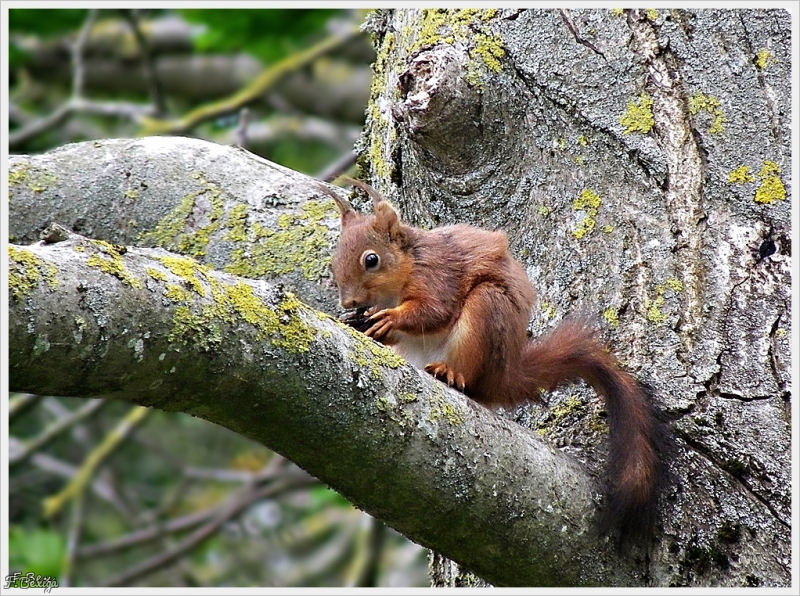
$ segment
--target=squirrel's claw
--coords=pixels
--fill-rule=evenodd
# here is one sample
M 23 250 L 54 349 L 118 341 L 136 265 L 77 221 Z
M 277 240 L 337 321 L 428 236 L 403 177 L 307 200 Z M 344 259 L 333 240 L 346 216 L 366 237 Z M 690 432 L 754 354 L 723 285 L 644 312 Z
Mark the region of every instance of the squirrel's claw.
M 379 341 L 390 332 L 393 326 L 393 322 L 391 318 L 391 309 L 385 309 L 374 313 L 367 317 L 367 321 L 373 323 L 371 327 L 365 332 L 366 335 L 374 339 Z
M 449 386 L 453 387 L 462 392 L 465 392 L 465 380 L 463 374 L 459 372 L 457 372 L 445 362 L 441 361 L 440 362 L 430 363 L 425 366 L 425 371 L 432 375 Z

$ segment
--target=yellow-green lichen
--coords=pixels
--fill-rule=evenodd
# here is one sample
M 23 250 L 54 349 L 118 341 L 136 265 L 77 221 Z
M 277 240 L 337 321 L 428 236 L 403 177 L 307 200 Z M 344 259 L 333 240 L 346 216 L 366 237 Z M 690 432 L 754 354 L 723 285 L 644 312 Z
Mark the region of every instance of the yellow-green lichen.
M 42 280 L 52 291 L 58 287 L 57 270 L 55 266 L 46 262 L 26 249 L 9 245 L 9 263 L 8 282 L 9 292 L 13 299 L 18 301 L 27 296 Z
M 683 290 L 684 286 L 682 282 L 678 279 L 674 278 L 670 278 L 665 281 L 666 286 L 675 292 L 679 292 Z
M 661 309 L 665 303 L 665 295 L 667 287 L 675 293 L 682 291 L 684 286 L 682 282 L 675 278 L 670 278 L 663 284 L 656 285 L 656 298 L 652 300 L 649 298 L 645 298 L 644 304 L 646 320 L 659 325 L 667 321 L 667 316 Z
M 189 302 L 192 298 L 191 292 L 176 284 L 167 284 L 164 292 L 164 296 L 169 299 L 176 302 Z
M 86 251 L 86 247 L 84 245 L 80 244 L 76 244 L 73 246 L 73 250 L 77 252 L 84 252 Z
M 592 231 L 596 224 L 595 216 L 596 218 L 601 203 L 601 199 L 598 194 L 589 189 L 584 189 L 579 197 L 573 201 L 573 210 L 584 212 L 584 217 L 573 232 L 573 236 L 577 239 L 581 239 Z
M 779 167 L 776 163 L 772 161 L 768 160 L 764 161 L 761 169 L 758 174 L 759 179 L 764 179 L 768 177 L 780 174 L 781 171 Z
M 275 310 L 269 309 L 254 293 L 250 285 L 240 282 L 234 286 L 226 288 L 232 306 L 241 318 L 260 329 L 258 339 L 269 339 L 273 345 L 295 352 L 305 352 L 309 350 L 317 330 L 307 324 L 300 318 L 299 313 L 303 307 L 302 303 L 291 293 L 287 293 Z
M 547 435 L 565 419 L 574 414 L 580 414 L 586 407 L 582 401 L 573 396 L 569 396 L 566 400 L 551 407 L 548 412 L 548 417 L 537 425 L 537 434 L 542 435 Z
M 210 352 L 221 344 L 223 337 L 223 333 L 218 320 L 210 319 L 202 314 L 196 314 L 187 306 L 177 306 L 173 318 L 173 327 L 167 338 L 171 342 L 194 346 L 205 352 Z
M 371 376 L 376 379 L 381 379 L 381 366 L 387 366 L 394 369 L 405 363 L 405 360 L 393 350 L 374 341 L 350 327 L 339 323 L 342 328 L 356 340 L 353 345 L 353 351 L 348 353 L 348 357 L 361 368 L 365 368 L 369 367 Z
M 200 274 L 204 275 L 208 268 L 187 257 L 165 256 L 161 256 L 156 258 L 168 269 L 175 275 L 181 277 L 185 284 L 195 292 L 201 296 L 205 296 L 205 290 L 198 276 Z
M 622 134 L 629 134 L 635 132 L 645 134 L 649 133 L 654 125 L 654 119 L 652 111 L 653 100 L 645 93 L 642 93 L 637 102 L 629 102 L 626 110 L 620 118 L 620 122 L 625 128 Z
M 580 135 L 577 139 L 578 144 L 582 146 L 586 146 L 590 144 L 590 140 L 587 136 L 583 135 Z
M 418 395 L 413 393 L 407 392 L 398 394 L 397 398 L 400 403 L 410 403 L 418 400 Z
M 757 190 L 754 199 L 755 202 L 763 204 L 771 205 L 778 200 L 785 200 L 786 196 L 786 190 L 779 176 L 781 170 L 775 162 L 769 161 L 764 161 L 761 171 L 757 174 L 762 183 Z
M 122 259 L 124 249 L 113 245 L 105 241 L 99 240 L 90 240 L 91 244 L 98 249 L 98 252 L 89 256 L 86 262 L 88 266 L 96 268 L 117 278 L 125 284 L 137 289 L 142 289 L 143 285 L 141 281 L 126 269 Z
M 391 159 L 384 155 L 384 150 L 388 146 L 381 140 L 386 138 L 387 134 L 392 138 L 396 133 L 395 128 L 390 126 L 390 120 L 383 115 L 379 106 L 384 104 L 382 96 L 386 90 L 386 72 L 394 68 L 400 68 L 399 64 L 391 65 L 389 57 L 393 56 L 395 61 L 399 60 L 395 51 L 396 43 L 396 34 L 390 31 L 384 36 L 382 45 L 377 49 L 376 58 L 373 64 L 373 74 L 370 92 L 370 98 L 367 110 L 367 125 L 371 131 L 367 156 L 378 179 L 389 180 L 392 172 Z M 394 87 L 390 93 L 399 96 L 399 87 Z
M 163 282 L 169 280 L 166 274 L 160 270 L 155 268 L 150 267 L 146 269 L 147 275 L 154 279 L 158 280 Z
M 609 234 L 614 231 L 612 230 L 614 229 L 612 225 L 611 224 L 607 224 L 603 226 L 602 231 L 605 233 Z
M 139 192 L 135 189 L 128 189 L 124 194 L 125 199 L 133 200 L 137 199 L 139 195 Z
M 247 206 L 244 204 L 237 204 L 228 213 L 227 225 L 228 233 L 225 239 L 235 242 L 243 242 L 247 240 Z
M 645 9 L 645 13 L 648 20 L 652 21 L 656 21 L 659 17 L 659 13 L 657 9 L 653 8 Z
M 610 429 L 607 421 L 604 416 L 603 417 L 599 411 L 591 415 L 588 421 L 587 425 L 590 430 L 596 433 L 603 434 L 609 433 Z
M 665 322 L 667 318 L 665 314 L 659 308 L 664 304 L 664 300 L 663 296 L 659 296 L 654 300 L 652 301 L 648 299 L 645 300 L 646 316 L 647 320 L 656 324 L 661 324 Z
M 223 340 L 223 325 L 234 325 L 242 321 L 257 328 L 256 340 L 268 340 L 273 345 L 294 353 L 308 351 L 316 333 L 315 329 L 304 322 L 299 314 L 304 305 L 291 293 L 286 293 L 283 299 L 274 309 L 267 306 L 253 291 L 252 287 L 243 281 L 229 286 L 214 278 L 209 268 L 187 259 L 182 263 L 172 257 L 161 257 L 162 261 L 174 273 L 180 275 L 189 288 L 202 296 L 207 296 L 199 278 L 204 279 L 210 289 L 211 302 L 200 305 L 192 305 L 197 299 L 189 292 L 174 284 L 167 285 L 165 296 L 178 303 L 173 320 L 173 328 L 169 336 L 170 341 L 196 346 L 205 351 L 210 351 Z
M 785 200 L 786 196 L 786 193 L 784 185 L 778 177 L 773 176 L 765 179 L 757 190 L 754 200 L 758 203 L 771 205 L 777 200 Z
M 496 35 L 488 35 L 483 33 L 479 33 L 474 36 L 476 45 L 471 49 L 470 54 L 472 58 L 482 60 L 490 71 L 499 72 L 503 69 L 500 60 L 505 54 L 502 38 Z
M 549 207 L 544 205 L 541 205 L 537 207 L 537 213 L 542 216 L 545 217 L 549 215 L 552 211 L 553 210 Z
M 613 8 L 609 10 L 609 11 L 612 16 L 617 17 L 621 16 L 625 13 L 623 8 Z
M 78 315 L 74 319 L 76 330 L 72 333 L 76 343 L 80 344 L 82 340 L 84 332 L 88 327 L 88 323 L 82 316 Z
M 541 309 L 544 320 L 551 320 L 556 314 L 556 310 L 552 304 L 543 301 L 541 304 Z
M 711 115 L 713 119 L 708 131 L 712 134 L 718 134 L 723 132 L 726 118 L 721 108 L 721 104 L 718 98 L 701 93 L 696 93 L 690 97 L 688 105 L 689 111 L 693 116 L 702 111 L 706 112 Z
M 441 44 L 452 44 L 457 41 L 467 46 L 471 59 L 467 67 L 466 81 L 473 85 L 482 88 L 483 80 L 481 66 L 493 72 L 498 72 L 502 70 L 501 58 L 505 55 L 504 43 L 500 35 L 492 34 L 485 25 L 497 16 L 497 9 L 424 9 L 415 32 L 404 31 L 404 35 L 414 35 L 414 41 L 410 44 L 409 53 L 421 48 Z
M 221 225 L 221 219 L 224 214 L 224 202 L 221 189 L 206 179 L 199 172 L 192 175 L 202 188 L 185 196 L 178 205 L 159 222 L 153 230 L 142 233 L 139 237 L 140 242 L 165 248 L 169 250 L 198 257 L 203 256 L 211 236 Z M 203 225 L 198 225 L 198 221 L 203 221 Z M 208 204 L 203 204 L 204 199 Z
M 611 327 L 615 328 L 619 326 L 619 322 L 618 311 L 613 307 L 608 307 L 603 313 L 603 318 L 608 322 Z
M 728 183 L 741 184 L 753 182 L 755 179 L 751 173 L 751 168 L 748 166 L 741 166 L 729 172 L 728 179 Z
M 767 67 L 770 62 L 774 61 L 774 54 L 765 48 L 764 48 L 759 51 L 754 60 L 754 64 L 759 70 L 763 70 Z
M 58 182 L 58 178 L 51 172 L 43 168 L 34 166 L 29 162 L 23 162 L 12 165 L 9 169 L 8 177 L 9 187 L 9 194 L 13 186 L 24 184 L 32 191 L 38 193 L 42 192 L 47 188 L 52 186 Z
M 782 338 L 786 336 L 787 334 L 787 330 L 783 328 L 778 328 L 775 333 L 777 337 Z
M 463 423 L 465 419 L 465 415 L 461 408 L 447 401 L 443 392 L 440 387 L 436 387 L 435 392 L 431 395 L 430 402 L 430 410 L 428 416 L 428 420 L 433 423 L 437 422 L 442 419 L 447 420 L 452 425 L 459 425 Z
M 578 210 L 593 211 L 595 215 L 601 204 L 601 200 L 598 194 L 589 189 L 584 189 L 578 199 L 573 200 L 573 209 Z
M 331 201 L 309 201 L 302 205 L 300 213 L 292 214 L 282 214 L 278 219 L 276 231 L 255 223 L 245 232 L 247 237 L 242 246 L 232 249 L 230 262 L 223 268 L 226 272 L 250 278 L 261 278 L 266 276 L 285 274 L 298 270 L 309 280 L 317 280 L 328 274 L 331 258 L 331 230 L 321 222 L 333 216 L 336 212 L 335 204 Z

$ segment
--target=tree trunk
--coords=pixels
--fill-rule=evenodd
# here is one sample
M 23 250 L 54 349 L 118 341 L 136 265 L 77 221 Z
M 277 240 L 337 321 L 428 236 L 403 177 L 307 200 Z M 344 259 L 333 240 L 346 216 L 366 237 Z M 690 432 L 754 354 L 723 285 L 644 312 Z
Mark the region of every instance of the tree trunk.
M 397 203 L 411 223 L 428 226 L 460 222 L 505 230 L 538 290 L 540 311 L 532 323 L 536 334 L 578 308 L 603 316 L 608 339 L 627 367 L 654 388 L 658 402 L 670 417 L 678 445 L 671 467 L 675 479 L 662 504 L 662 540 L 642 568 L 652 585 L 787 585 L 790 572 L 791 475 L 790 468 L 790 165 L 790 16 L 786 10 L 379 10 L 370 22 L 378 53 L 373 91 L 359 164 L 378 189 Z M 552 395 L 550 412 L 518 413 L 601 475 L 602 441 L 594 424 L 602 404 L 582 391 L 571 390 Z M 453 573 L 445 559 L 433 559 L 438 585 L 467 585 L 473 580 Z
M 675 434 L 671 484 L 662 500 L 658 540 L 648 553 L 617 554 L 592 531 L 606 440 L 601 401 L 580 385 L 549 396 L 550 409 L 522 409 L 508 414 L 537 432 L 503 420 L 386 355 L 377 345 L 292 302 L 281 288 L 231 277 L 267 278 L 291 288 L 316 307 L 335 312 L 326 266 L 337 226 L 332 205 L 303 177 L 240 151 L 184 139 L 104 141 L 66 147 L 42 156 L 10 159 L 10 235 L 15 242 L 30 242 L 52 219 L 93 238 L 161 248 L 123 250 L 72 236 L 36 247 L 11 247 L 10 389 L 112 397 L 202 416 L 263 442 L 294 460 L 381 520 L 456 562 L 435 555 L 431 564 L 436 585 L 474 585 L 483 579 L 498 585 L 790 585 L 790 272 L 789 129 L 789 17 L 784 11 L 405 11 L 377 12 L 370 21 L 379 55 L 360 163 L 375 186 L 399 205 L 407 221 L 426 226 L 458 221 L 505 230 L 539 292 L 536 335 L 576 308 L 596 313 L 624 366 L 650 385 Z M 229 275 L 197 269 L 162 249 L 187 254 Z

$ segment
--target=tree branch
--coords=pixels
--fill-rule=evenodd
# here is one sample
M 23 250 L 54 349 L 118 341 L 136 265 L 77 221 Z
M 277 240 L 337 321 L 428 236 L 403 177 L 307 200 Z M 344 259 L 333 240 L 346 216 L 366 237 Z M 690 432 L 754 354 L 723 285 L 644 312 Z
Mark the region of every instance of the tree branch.
M 19 440 L 15 442 L 15 448 L 9 450 L 9 466 L 19 464 L 38 451 L 62 433 L 95 413 L 108 402 L 93 399 L 80 408 L 67 416 L 60 418 L 46 428 L 37 437 L 25 441 Z
M 265 94 L 289 74 L 303 68 L 317 59 L 341 46 L 360 32 L 357 27 L 342 35 L 332 36 L 307 49 L 287 57 L 264 71 L 249 84 L 231 96 L 196 108 L 181 118 L 170 120 L 162 120 L 146 117 L 141 135 L 174 134 L 186 133 L 201 123 L 217 117 L 235 112 Z
M 593 482 L 575 462 L 518 425 L 498 417 L 402 361 L 394 353 L 323 314 L 306 307 L 280 287 L 230 276 L 160 250 L 121 248 L 73 235 L 64 242 L 10 248 L 10 386 L 12 390 L 73 396 L 105 396 L 134 404 L 193 414 L 243 434 L 288 457 L 365 510 L 421 544 L 432 547 L 499 585 L 548 585 L 635 584 L 641 582 L 632 561 L 621 559 L 591 531 L 596 508 Z

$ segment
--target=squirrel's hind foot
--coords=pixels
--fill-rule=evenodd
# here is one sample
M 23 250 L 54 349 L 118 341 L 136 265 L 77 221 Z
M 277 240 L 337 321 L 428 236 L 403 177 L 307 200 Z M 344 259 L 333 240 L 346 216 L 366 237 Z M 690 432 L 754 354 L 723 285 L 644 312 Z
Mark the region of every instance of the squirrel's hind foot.
M 462 392 L 465 392 L 465 380 L 463 374 L 457 372 L 444 361 L 440 361 L 438 362 L 430 363 L 425 366 L 425 371 L 432 375 L 439 380 L 447 384 L 448 386 L 453 387 Z

